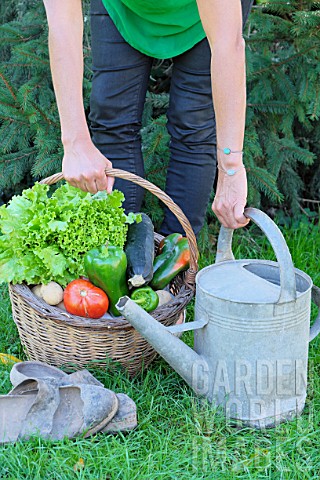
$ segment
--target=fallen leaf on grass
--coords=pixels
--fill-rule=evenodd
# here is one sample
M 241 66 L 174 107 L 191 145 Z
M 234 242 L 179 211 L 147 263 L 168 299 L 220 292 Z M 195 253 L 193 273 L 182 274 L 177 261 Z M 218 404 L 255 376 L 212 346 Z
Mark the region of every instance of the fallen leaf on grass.
M 21 361 L 21 360 L 14 356 L 8 354 L 2 353 L 0 353 L 0 362 L 6 364 L 20 363 Z
M 83 459 L 84 458 L 79 458 L 79 459 L 75 464 L 73 468 L 74 471 L 76 472 L 84 468 L 85 467 L 85 463 Z

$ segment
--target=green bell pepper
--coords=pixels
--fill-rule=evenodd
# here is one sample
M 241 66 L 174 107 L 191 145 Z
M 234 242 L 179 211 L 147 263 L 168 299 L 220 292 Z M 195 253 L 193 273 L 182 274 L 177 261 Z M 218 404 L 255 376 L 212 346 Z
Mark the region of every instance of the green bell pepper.
M 152 290 L 153 289 L 148 286 L 146 287 L 138 288 L 132 293 L 131 298 L 136 303 L 141 306 L 144 310 L 148 312 L 152 311 L 158 306 L 159 302 L 159 298 L 156 292 Z
M 169 284 L 176 275 L 189 267 L 190 259 L 190 252 L 187 238 L 183 237 L 181 234 L 173 233 L 161 241 L 159 247 L 159 254 L 155 258 L 153 266 L 154 274 L 150 286 L 156 290 L 162 289 Z
M 121 297 L 129 294 L 126 278 L 127 261 L 126 256 L 122 248 L 110 245 L 105 245 L 92 249 L 84 256 L 84 267 L 87 275 L 92 283 L 104 290 L 108 297 L 110 304 L 109 311 L 115 316 L 119 316 L 120 313 L 115 306 L 119 299 Z

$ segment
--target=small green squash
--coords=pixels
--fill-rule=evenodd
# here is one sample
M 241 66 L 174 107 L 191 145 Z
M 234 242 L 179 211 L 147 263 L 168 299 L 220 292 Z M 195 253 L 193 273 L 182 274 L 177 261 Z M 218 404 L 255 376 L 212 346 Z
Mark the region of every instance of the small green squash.
M 141 213 L 142 221 L 138 223 L 129 224 L 127 238 L 125 247 L 125 251 L 127 258 L 127 273 L 128 283 L 130 287 L 139 287 L 149 283 L 153 276 L 154 246 L 154 228 L 151 219 L 145 213 Z

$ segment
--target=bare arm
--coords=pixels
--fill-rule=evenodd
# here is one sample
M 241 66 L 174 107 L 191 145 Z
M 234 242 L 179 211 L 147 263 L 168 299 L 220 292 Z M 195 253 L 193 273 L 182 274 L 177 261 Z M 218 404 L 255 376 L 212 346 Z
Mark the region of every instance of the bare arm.
M 242 36 L 242 13 L 240 0 L 197 0 L 201 20 L 211 48 L 211 67 L 212 89 L 217 131 L 217 143 L 220 148 L 229 148 L 234 151 L 241 151 L 243 147 L 245 120 L 246 98 L 245 63 L 245 45 Z M 242 153 L 234 153 L 227 155 L 218 150 L 217 154 L 219 170 L 216 195 L 212 207 L 220 222 L 225 226 L 231 228 L 237 228 L 247 224 L 248 220 L 244 217 L 243 212 L 246 203 L 247 189 L 247 183 L 245 170 L 242 166 Z M 227 175 L 223 170 L 231 169 L 238 170 L 233 176 Z
M 81 0 L 43 0 L 45 6 L 49 28 L 49 43 L 50 63 L 52 76 L 60 118 L 62 140 L 64 148 L 64 155 L 62 167 L 63 173 L 68 182 L 84 190 L 94 193 L 101 190 L 111 191 L 114 180 L 105 176 L 104 171 L 105 167 L 110 167 L 111 163 L 105 158 L 93 144 L 91 140 L 85 116 L 82 91 L 83 75 L 83 52 L 82 48 L 83 22 Z

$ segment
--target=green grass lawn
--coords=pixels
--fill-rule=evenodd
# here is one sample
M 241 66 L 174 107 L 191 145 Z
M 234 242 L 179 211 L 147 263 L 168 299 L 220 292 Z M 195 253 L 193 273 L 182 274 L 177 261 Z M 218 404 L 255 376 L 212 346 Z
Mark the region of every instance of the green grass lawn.
M 320 340 L 316 339 L 311 344 L 309 362 L 309 378 L 307 403 L 303 414 L 299 419 L 265 431 L 235 428 L 227 425 L 220 413 L 197 400 L 191 390 L 177 374 L 161 359 L 155 361 L 150 368 L 132 380 L 124 372 L 91 369 L 92 373 L 110 389 L 129 394 L 137 404 L 139 425 L 136 430 L 127 434 L 109 435 L 100 435 L 87 439 L 81 438 L 52 442 L 34 438 L 27 442 L 0 446 L 0 479 L 46 479 L 50 480 L 85 479 L 99 480 L 114 479 L 263 479 L 316 479 L 320 477 L 320 367 Z M 315 284 L 320 285 L 320 242 L 319 227 L 301 222 L 283 230 L 292 255 L 295 266 L 311 276 Z M 25 358 L 12 317 L 6 286 L 2 286 L 0 292 L 0 352 L 6 352 L 21 358 Z M 235 257 L 275 259 L 271 247 L 256 227 L 236 233 L 234 243 Z M 9 367 L 0 363 L 0 393 L 5 394 L 10 390 Z M 201 267 L 214 262 L 214 248 L 201 257 Z M 191 334 L 183 334 L 189 344 L 192 340 Z M 188 308 L 188 317 L 192 319 L 192 304 Z M 314 319 L 317 310 L 313 307 L 312 314 Z

